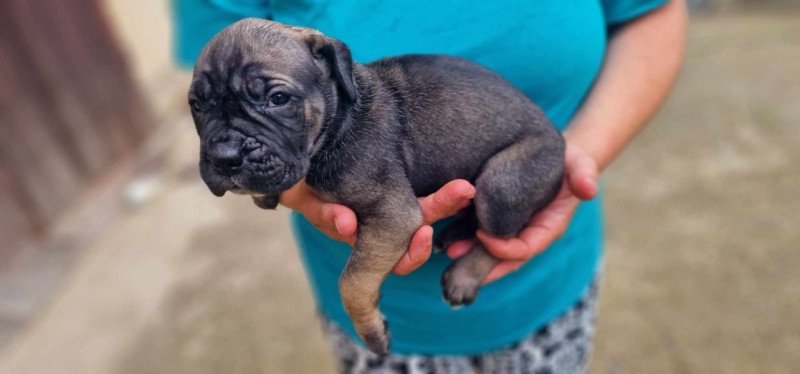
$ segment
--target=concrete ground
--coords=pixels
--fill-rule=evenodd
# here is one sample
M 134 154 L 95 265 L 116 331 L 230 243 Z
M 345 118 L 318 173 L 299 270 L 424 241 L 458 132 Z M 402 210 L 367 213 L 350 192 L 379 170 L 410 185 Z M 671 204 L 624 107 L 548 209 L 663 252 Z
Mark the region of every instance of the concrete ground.
M 739 15 L 693 20 L 688 60 L 677 90 L 661 114 L 605 175 L 608 241 L 597 339 L 592 368 L 595 373 L 685 372 L 788 373 L 800 371 L 800 201 L 794 196 L 800 182 L 800 13 Z M 7 344 L 0 346 L 0 373 L 320 373 L 334 370 L 315 319 L 312 301 L 286 221 L 287 211 L 261 212 L 247 198 L 215 198 L 204 188 L 195 172 L 196 141 L 189 118 L 183 117 L 165 132 L 168 145 L 138 185 L 143 197 L 129 189 L 130 204 L 80 251 L 52 297 Z
M 716 19 L 695 19 L 692 25 L 688 59 L 677 89 L 662 112 L 606 175 L 608 234 L 606 270 L 594 367 L 596 372 L 790 373 L 800 371 L 800 201 L 796 195 L 800 186 L 800 24 L 800 16 L 793 14 L 732 16 Z

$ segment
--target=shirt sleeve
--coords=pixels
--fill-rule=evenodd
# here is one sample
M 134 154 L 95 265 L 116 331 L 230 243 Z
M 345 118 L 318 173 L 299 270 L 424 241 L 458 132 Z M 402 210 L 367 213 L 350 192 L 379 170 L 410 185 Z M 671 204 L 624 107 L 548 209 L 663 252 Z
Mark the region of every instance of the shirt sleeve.
M 606 24 L 611 27 L 627 22 L 650 12 L 666 4 L 669 0 L 601 0 L 601 4 L 605 15 Z
M 251 17 L 265 18 L 269 15 L 268 0 L 172 0 L 174 58 L 180 67 L 191 68 L 203 47 L 214 35 L 227 26 L 242 18 Z

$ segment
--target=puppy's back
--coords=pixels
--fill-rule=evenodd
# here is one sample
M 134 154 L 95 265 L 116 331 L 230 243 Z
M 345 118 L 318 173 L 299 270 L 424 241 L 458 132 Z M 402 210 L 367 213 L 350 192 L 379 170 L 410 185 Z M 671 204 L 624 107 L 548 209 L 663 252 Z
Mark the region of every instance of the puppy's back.
M 469 130 L 481 133 L 482 137 L 489 136 L 497 137 L 498 141 L 506 144 L 524 134 L 553 129 L 544 114 L 527 96 L 498 74 L 480 65 L 465 59 L 440 55 L 405 55 L 380 60 L 366 65 L 377 74 L 394 96 L 405 116 L 416 127 L 432 127 L 447 131 Z
M 406 151 L 406 162 L 415 170 L 412 174 L 419 177 L 415 185 L 425 185 L 424 191 L 450 179 L 461 178 L 470 179 L 478 174 L 480 165 L 497 152 L 524 137 L 535 136 L 543 142 L 560 142 L 559 134 L 543 113 L 527 96 L 498 74 L 480 65 L 461 58 L 438 55 L 406 55 L 379 60 L 367 65 L 394 99 L 399 113 L 398 125 L 404 128 L 403 147 Z

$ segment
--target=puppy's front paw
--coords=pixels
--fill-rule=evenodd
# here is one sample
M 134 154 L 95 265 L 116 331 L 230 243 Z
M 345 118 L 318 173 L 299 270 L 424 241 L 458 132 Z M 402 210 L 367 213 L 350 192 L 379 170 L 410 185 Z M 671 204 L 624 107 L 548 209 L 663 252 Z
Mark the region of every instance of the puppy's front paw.
M 444 297 L 453 307 L 471 304 L 474 300 L 481 285 L 482 279 L 479 279 L 472 274 L 464 266 L 458 266 L 458 261 L 447 269 L 443 275 L 442 282 Z
M 253 195 L 252 198 L 256 206 L 263 209 L 274 210 L 277 206 L 279 202 L 279 195 Z
M 389 352 L 390 338 L 388 332 L 386 321 L 382 318 L 375 320 L 367 324 L 356 324 L 356 329 L 369 350 L 380 356 L 386 356 Z

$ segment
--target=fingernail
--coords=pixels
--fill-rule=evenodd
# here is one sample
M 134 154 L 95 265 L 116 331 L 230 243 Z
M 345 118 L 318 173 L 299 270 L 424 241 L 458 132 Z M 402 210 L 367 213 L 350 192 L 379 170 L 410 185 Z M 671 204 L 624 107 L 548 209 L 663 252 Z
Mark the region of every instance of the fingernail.
M 425 242 L 431 241 L 433 232 L 432 228 L 429 229 L 425 228 L 423 233 L 422 234 L 422 240 L 423 238 Z
M 342 230 L 340 226 L 340 221 L 339 217 L 334 217 L 333 222 L 334 220 L 334 226 L 335 226 L 338 233 L 341 234 L 342 234 Z
M 595 181 L 591 178 L 588 178 L 587 176 L 586 181 L 587 183 L 590 188 L 590 192 L 592 195 L 596 193 L 597 191 L 597 185 Z

